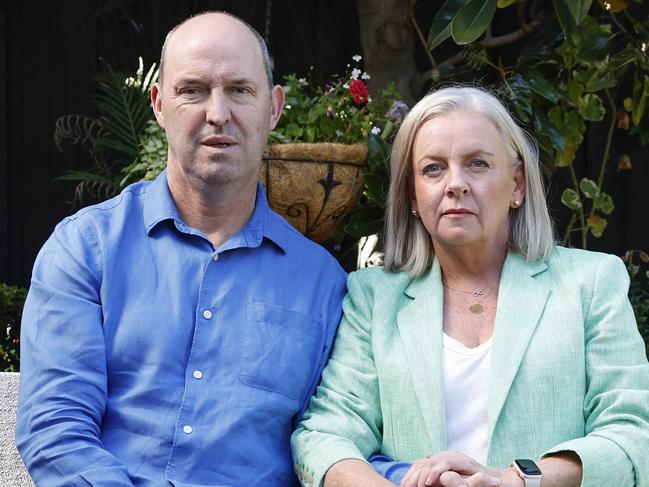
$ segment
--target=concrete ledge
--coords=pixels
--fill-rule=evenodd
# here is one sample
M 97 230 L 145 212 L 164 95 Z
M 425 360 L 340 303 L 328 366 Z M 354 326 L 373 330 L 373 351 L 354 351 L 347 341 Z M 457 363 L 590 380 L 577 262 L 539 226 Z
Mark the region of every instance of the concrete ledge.
M 0 372 L 0 485 L 10 487 L 35 487 L 20 457 L 15 445 L 16 409 L 17 411 L 19 384 L 19 373 Z

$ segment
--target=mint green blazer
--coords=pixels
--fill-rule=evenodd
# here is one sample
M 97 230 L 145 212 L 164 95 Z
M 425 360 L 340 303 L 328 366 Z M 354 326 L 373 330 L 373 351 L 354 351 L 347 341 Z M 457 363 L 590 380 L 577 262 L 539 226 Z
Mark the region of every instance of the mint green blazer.
M 649 487 L 649 366 L 627 294 L 629 279 L 622 261 L 613 255 L 556 247 L 546 261 L 528 262 L 517 253 L 509 253 L 502 271 L 493 339 L 488 410 L 489 449 L 487 465 L 503 469 L 515 458 L 537 459 L 553 452 L 569 450 L 578 454 L 583 464 L 583 486 Z M 389 273 L 380 268 L 360 270 L 349 276 L 343 316 L 331 357 L 310 406 L 292 440 L 296 471 L 303 485 L 319 486 L 328 468 L 342 459 L 366 459 L 376 451 L 401 461 L 410 461 L 446 450 L 445 408 L 441 360 L 442 342 L 443 292 L 439 265 L 436 260 L 428 273 L 416 279 L 406 273 Z

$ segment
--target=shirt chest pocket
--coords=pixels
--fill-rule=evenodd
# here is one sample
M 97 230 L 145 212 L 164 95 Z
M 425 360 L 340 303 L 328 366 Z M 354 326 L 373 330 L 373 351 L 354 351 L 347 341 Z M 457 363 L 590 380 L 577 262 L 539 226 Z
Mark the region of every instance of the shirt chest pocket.
M 246 385 L 282 394 L 292 399 L 300 399 L 312 380 L 320 359 L 323 338 L 320 322 L 310 315 L 271 304 L 252 302 L 248 304 L 245 328 L 243 334 L 243 350 L 240 374 L 240 380 Z

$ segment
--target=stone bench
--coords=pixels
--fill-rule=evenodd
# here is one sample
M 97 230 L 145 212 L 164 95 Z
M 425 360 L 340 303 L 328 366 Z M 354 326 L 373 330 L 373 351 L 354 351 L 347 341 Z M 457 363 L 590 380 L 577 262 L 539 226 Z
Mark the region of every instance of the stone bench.
M 19 374 L 15 373 L 0 372 L 0 486 L 7 487 L 35 487 L 20 457 L 15 445 L 16 410 L 18 402 Z

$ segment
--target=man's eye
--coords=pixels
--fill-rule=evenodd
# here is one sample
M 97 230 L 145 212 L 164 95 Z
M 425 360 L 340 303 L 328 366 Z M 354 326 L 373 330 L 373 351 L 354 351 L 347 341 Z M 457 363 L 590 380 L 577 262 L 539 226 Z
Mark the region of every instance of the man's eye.
M 249 94 L 253 91 L 248 87 L 244 87 L 238 86 L 240 87 L 234 87 L 232 91 L 238 94 Z
M 177 92 L 182 95 L 194 95 L 198 93 L 199 93 L 199 89 L 195 87 L 186 87 L 184 88 L 180 88 Z
M 490 166 L 488 162 L 484 160 L 478 159 L 471 161 L 471 165 L 472 167 L 481 168 L 489 168 Z

